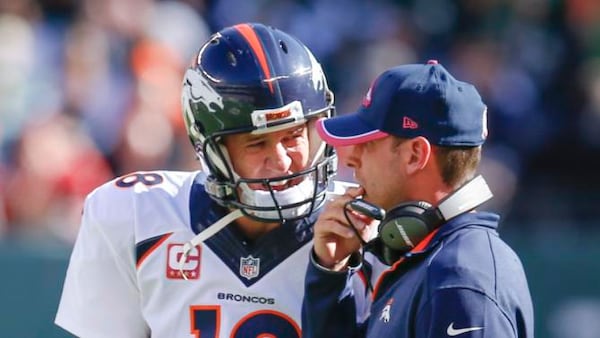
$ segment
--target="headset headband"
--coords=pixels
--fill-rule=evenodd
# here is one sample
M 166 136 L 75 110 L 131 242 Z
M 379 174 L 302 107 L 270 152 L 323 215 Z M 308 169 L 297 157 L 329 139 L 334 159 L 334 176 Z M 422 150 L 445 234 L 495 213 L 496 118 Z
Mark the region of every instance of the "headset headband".
M 437 208 L 444 220 L 447 221 L 461 214 L 469 211 L 477 207 L 492 198 L 493 195 L 489 187 L 484 179 L 481 175 L 479 175 L 469 181 L 456 191 L 448 196 L 440 202 Z

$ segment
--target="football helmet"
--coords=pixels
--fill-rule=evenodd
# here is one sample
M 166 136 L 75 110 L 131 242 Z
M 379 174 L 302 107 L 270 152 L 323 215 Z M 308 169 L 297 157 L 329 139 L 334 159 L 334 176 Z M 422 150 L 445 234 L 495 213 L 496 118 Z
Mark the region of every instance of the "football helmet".
M 321 141 L 314 127 L 316 119 L 334 114 L 333 97 L 321 67 L 309 49 L 297 39 L 280 30 L 257 23 L 245 23 L 226 28 L 213 35 L 201 48 L 184 75 L 182 94 L 182 106 L 187 132 L 204 170 L 208 175 L 205 185 L 206 192 L 221 205 L 241 209 L 244 215 L 266 222 L 282 222 L 305 217 L 322 206 L 330 177 L 336 173 L 336 157 L 332 148 Z M 310 159 L 306 168 L 300 172 L 285 176 L 247 179 L 240 177 L 235 171 L 222 140 L 224 136 L 237 133 L 248 133 L 258 134 L 272 132 L 307 123 L 310 146 Z M 278 190 L 271 187 L 290 181 L 301 183 L 283 190 Z M 260 183 L 266 190 L 252 190 L 248 184 Z

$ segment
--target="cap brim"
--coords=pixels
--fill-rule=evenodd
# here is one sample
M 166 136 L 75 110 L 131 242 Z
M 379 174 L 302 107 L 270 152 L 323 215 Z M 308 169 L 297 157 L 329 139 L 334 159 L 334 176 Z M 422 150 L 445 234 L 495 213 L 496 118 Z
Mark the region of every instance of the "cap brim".
M 388 136 L 388 134 L 365 124 L 356 114 L 348 114 L 326 119 L 325 117 L 317 121 L 316 127 L 321 138 L 327 143 L 333 146 L 345 146 L 354 145 L 382 138 Z

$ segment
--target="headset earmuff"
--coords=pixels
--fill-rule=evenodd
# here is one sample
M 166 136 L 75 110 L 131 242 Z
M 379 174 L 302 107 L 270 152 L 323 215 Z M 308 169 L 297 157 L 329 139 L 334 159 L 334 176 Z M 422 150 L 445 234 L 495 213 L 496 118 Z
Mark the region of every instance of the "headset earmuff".
M 490 199 L 493 195 L 483 177 L 478 175 L 466 183 L 459 189 L 442 200 L 437 207 L 423 201 L 406 202 L 398 205 L 387 212 L 385 217 L 379 226 L 379 238 L 382 244 L 383 259 L 390 264 L 420 243 L 427 235 L 447 221 L 457 216 L 470 211 Z
M 413 201 L 400 204 L 388 211 L 386 216 L 379 226 L 379 234 L 384 246 L 399 253 L 404 253 L 409 251 L 428 235 L 428 234 L 442 223 L 443 219 L 439 212 L 428 203 L 423 201 Z

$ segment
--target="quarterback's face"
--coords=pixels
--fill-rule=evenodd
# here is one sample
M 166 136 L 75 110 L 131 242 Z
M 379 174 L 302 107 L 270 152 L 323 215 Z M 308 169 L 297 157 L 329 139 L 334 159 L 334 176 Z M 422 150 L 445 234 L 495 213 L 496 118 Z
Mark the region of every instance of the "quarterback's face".
M 279 131 L 258 135 L 248 133 L 229 135 L 224 139 L 224 143 L 230 156 L 234 169 L 242 178 L 252 179 L 261 178 L 272 178 L 294 174 L 306 168 L 309 158 L 309 143 L 306 125 L 302 125 Z M 280 183 L 276 186 L 271 187 L 276 190 L 282 190 L 300 182 L 289 181 Z M 259 184 L 251 184 L 250 188 L 256 190 L 265 190 L 269 189 Z

